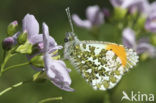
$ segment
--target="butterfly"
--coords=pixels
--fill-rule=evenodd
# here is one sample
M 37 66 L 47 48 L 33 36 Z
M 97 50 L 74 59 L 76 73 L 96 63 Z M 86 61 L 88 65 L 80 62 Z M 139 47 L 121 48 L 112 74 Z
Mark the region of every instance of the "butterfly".
M 82 41 L 78 39 L 74 32 L 68 32 L 64 40 L 65 41 L 64 50 L 64 58 L 69 60 L 71 63 L 76 69 L 78 71 L 81 73 L 83 78 L 96 90 L 105 90 L 110 89 L 116 86 L 124 74 L 128 71 L 134 66 L 135 66 L 138 61 L 138 57 L 136 52 L 121 45 L 115 43 L 99 41 L 92 41 L 90 40 L 86 41 Z M 72 26 L 71 22 L 70 20 L 71 28 Z

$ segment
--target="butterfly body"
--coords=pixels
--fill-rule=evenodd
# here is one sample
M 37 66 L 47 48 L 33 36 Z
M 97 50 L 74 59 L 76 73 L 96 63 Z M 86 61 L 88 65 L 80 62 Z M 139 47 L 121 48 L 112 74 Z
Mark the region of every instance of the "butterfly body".
M 138 57 L 134 51 L 130 49 L 125 48 L 124 46 L 113 43 L 108 42 L 96 41 L 81 41 L 77 39 L 78 38 L 74 36 L 74 39 L 72 39 L 69 41 L 65 43 L 64 57 L 69 60 L 74 67 L 80 72 L 85 80 L 90 84 L 91 84 L 94 89 L 105 90 L 113 88 L 120 80 L 125 72 L 129 70 L 129 68 L 135 65 L 137 61 Z

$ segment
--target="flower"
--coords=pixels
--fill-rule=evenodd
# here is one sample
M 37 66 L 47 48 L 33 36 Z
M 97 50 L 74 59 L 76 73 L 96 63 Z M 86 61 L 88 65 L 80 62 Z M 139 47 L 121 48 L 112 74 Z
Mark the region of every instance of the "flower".
M 24 18 L 22 22 L 23 22 L 23 32 L 27 32 L 22 34 L 27 34 L 27 40 L 24 45 L 21 45 L 18 51 L 21 51 L 22 49 L 22 53 L 24 50 L 24 53 L 29 53 L 27 54 L 29 55 L 26 55 L 28 59 L 29 60 L 30 60 L 32 68 L 38 71 L 39 69 L 39 71 L 43 70 L 43 56 L 39 54 L 43 53 L 44 46 L 43 43 L 43 34 L 39 34 L 39 24 L 35 17 L 33 16 L 35 15 L 27 14 L 26 15 Z M 50 36 L 49 37 L 49 44 L 50 48 L 49 53 L 51 53 L 59 49 L 62 49 L 62 46 L 58 46 L 54 39 Z M 28 52 L 26 51 L 29 49 L 24 49 L 29 47 L 29 45 L 32 50 L 31 50 Z
M 149 14 L 146 21 L 145 26 L 146 29 L 152 32 L 155 32 L 156 34 L 156 10 L 155 12 L 156 8 L 156 2 L 154 2 L 150 5 L 150 9 Z
M 26 14 L 26 15 L 22 21 L 23 31 L 26 31 L 28 35 L 27 37 L 30 43 L 35 44 L 40 42 L 44 40 L 42 40 L 42 35 L 39 35 L 39 24 L 35 17 L 34 16 L 30 14 Z
M 137 11 L 142 13 L 146 15 L 147 15 L 149 6 L 149 4 L 147 0 L 110 0 L 111 4 L 115 7 L 119 7 L 125 9 L 129 9 L 127 10 L 131 13 L 135 13 Z
M 38 44 L 38 46 L 42 45 L 43 41 L 43 34 L 39 34 L 39 24 L 35 17 L 33 16 L 35 15 L 28 14 L 24 17 L 23 22 L 23 26 L 22 24 L 23 28 L 23 31 L 26 31 L 28 35 L 29 36 L 27 36 L 30 43 L 34 45 L 37 44 Z M 57 44 L 54 39 L 50 36 L 49 35 L 50 45 L 52 47 L 53 47 L 57 45 Z M 60 49 L 63 48 L 58 46 L 59 50 Z
M 123 31 L 122 36 L 123 34 L 123 42 L 124 46 L 128 47 L 126 48 L 131 48 L 135 50 L 137 50 L 135 51 L 139 54 L 146 53 L 151 57 L 156 57 L 156 48 L 149 43 L 147 39 L 148 38 L 142 38 L 137 41 L 136 42 L 135 33 L 131 28 L 125 28 Z
M 68 91 L 72 91 L 74 90 L 70 87 L 71 83 L 71 79 L 69 75 L 70 70 L 66 67 L 65 63 L 61 60 L 55 60 L 51 58 L 51 54 L 49 52 L 50 48 L 49 33 L 48 27 L 44 22 L 43 25 L 43 33 L 44 37 L 43 35 L 44 52 L 44 58 L 45 70 L 47 74 L 47 75 L 52 83 L 56 86 L 63 90 Z M 58 48 L 57 47 L 57 46 L 53 48 L 54 49 Z
M 82 27 L 89 29 L 91 29 L 93 27 L 98 26 L 104 23 L 104 13 L 100 10 L 99 6 L 95 5 L 96 6 L 89 6 L 86 10 L 86 15 L 87 19 L 85 20 L 80 19 L 80 18 L 77 14 L 73 14 L 72 17 L 73 20 L 77 26 Z

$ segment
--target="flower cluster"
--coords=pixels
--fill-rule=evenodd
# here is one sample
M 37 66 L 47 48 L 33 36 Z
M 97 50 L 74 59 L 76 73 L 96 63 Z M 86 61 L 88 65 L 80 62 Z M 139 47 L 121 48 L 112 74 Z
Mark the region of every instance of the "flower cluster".
M 42 29 L 43 34 L 39 34 L 39 24 L 35 17 L 33 15 L 29 14 L 27 14 L 24 18 L 22 22 L 22 31 L 19 31 L 15 30 L 18 24 L 17 21 L 12 22 L 8 27 L 8 33 L 9 37 L 5 38 L 2 43 L 3 48 L 8 52 L 11 51 L 10 54 L 11 55 L 15 54 L 13 53 L 18 53 L 25 54 L 28 59 L 29 63 L 32 67 L 33 68 L 38 71 L 33 77 L 33 81 L 37 81 L 43 79 L 47 79 L 47 78 L 56 86 L 63 90 L 68 91 L 72 91 L 74 90 L 70 87 L 71 83 L 71 79 L 69 75 L 69 73 L 71 70 L 67 68 L 65 63 L 63 62 L 65 61 L 60 60 L 60 57 L 57 50 L 62 49 L 62 46 L 58 45 L 57 44 L 53 37 L 50 36 L 48 26 L 44 23 L 43 22 Z M 5 72 L 5 69 L 3 68 L 1 68 L 2 73 L 4 69 Z
M 87 82 L 92 85 L 93 89 L 105 90 L 110 89 L 116 86 L 124 74 L 128 71 L 134 66 L 135 66 L 139 59 L 138 54 L 143 58 L 143 60 L 149 57 L 154 59 L 156 56 L 156 47 L 153 45 L 156 45 L 156 2 L 151 3 L 147 0 L 110 0 L 110 2 L 114 8 L 112 13 L 108 8 L 100 8 L 98 5 L 90 6 L 86 9 L 86 19 L 84 20 L 80 18 L 77 14 L 72 14 L 72 19 L 77 26 L 87 29 L 97 40 L 103 26 L 101 25 L 110 25 L 115 28 L 119 29 L 119 35 L 114 34 L 121 38 L 123 45 L 116 44 L 116 43 L 93 41 L 80 41 L 74 33 L 73 26 L 71 33 L 67 33 L 65 40 L 64 51 L 64 59 L 70 60 L 72 65 L 79 71 Z M 29 64 L 37 72 L 33 76 L 33 82 L 40 82 L 47 79 L 51 81 L 54 85 L 63 90 L 71 92 L 75 90 L 71 86 L 72 81 L 69 74 L 71 70 L 67 67 L 64 61 L 59 58 L 61 58 L 58 51 L 64 47 L 58 44 L 55 40 L 49 33 L 49 29 L 46 23 L 42 23 L 42 33 L 39 32 L 40 26 L 38 22 L 34 16 L 30 14 L 26 14 L 22 21 L 22 30 L 17 30 L 18 22 L 14 21 L 8 25 L 7 33 L 7 37 L 2 41 L 2 47 L 4 50 L 4 56 L 3 61 L 0 66 L 0 76 L 6 71 L 15 67 L 21 66 Z M 27 58 L 28 62 L 22 64 L 6 67 L 6 62 L 12 57 L 16 54 L 23 54 Z M 66 13 L 69 17 L 70 19 L 70 14 Z M 72 26 L 71 19 L 70 21 L 71 25 Z
M 89 6 L 86 10 L 86 14 L 87 20 L 81 20 L 78 15 L 74 14 L 73 13 L 72 18 L 75 24 L 80 27 L 86 28 L 92 31 L 93 31 L 95 30 L 94 27 L 99 27 L 103 24 L 108 22 L 113 22 L 113 24 L 116 23 L 118 28 L 121 30 L 122 38 L 122 42 L 127 48 L 131 48 L 135 50 L 138 54 L 145 55 L 148 57 L 154 58 L 156 53 L 155 54 L 156 48 L 153 46 L 156 45 L 156 34 L 155 36 L 156 30 L 156 10 L 155 12 L 156 6 L 156 2 L 151 3 L 150 4 L 148 0 L 110 0 L 110 2 L 114 8 L 114 11 L 111 15 L 111 12 L 107 9 L 99 9 L 101 8 L 97 5 L 93 6 Z M 99 32 L 97 31 L 95 31 L 94 34 L 96 33 L 95 37 L 97 37 Z M 109 16 L 108 21 L 106 21 L 104 17 L 108 17 Z M 136 38 L 142 38 L 137 41 L 136 42 Z M 146 34 L 144 33 L 148 34 L 146 36 L 141 34 Z
M 80 19 L 78 15 L 77 14 L 73 14 L 72 16 L 73 20 L 75 23 L 77 25 L 81 27 L 83 27 L 89 29 L 93 28 L 94 27 L 99 26 L 104 23 L 104 15 L 103 11 L 99 8 L 100 7 L 96 5 L 94 6 L 89 6 L 86 10 L 86 15 L 87 19 L 85 20 Z M 105 10 L 104 10 L 107 14 L 108 15 L 109 15 L 107 11 Z
M 123 30 L 123 44 L 128 48 L 132 48 L 133 49 L 139 54 L 145 53 L 152 58 L 156 57 L 156 48 L 150 44 L 148 38 L 142 38 L 144 37 L 140 38 L 137 42 L 136 39 L 135 35 L 136 35 L 134 31 L 132 29 L 128 28 L 127 28 Z

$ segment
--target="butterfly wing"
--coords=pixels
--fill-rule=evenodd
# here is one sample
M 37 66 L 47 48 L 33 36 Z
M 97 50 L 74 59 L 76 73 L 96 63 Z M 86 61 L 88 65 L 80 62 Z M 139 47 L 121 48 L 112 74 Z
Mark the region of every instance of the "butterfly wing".
M 78 44 L 74 44 L 72 43 L 70 44 L 70 48 L 68 48 L 68 52 L 65 53 L 66 56 L 68 53 L 68 57 L 67 57 L 76 68 L 82 75 L 89 84 L 91 84 L 94 89 L 104 90 L 113 88 L 120 80 L 121 79 L 123 74 L 135 65 L 138 60 L 138 57 L 135 52 L 131 49 L 127 49 L 121 45 L 118 45 L 114 43 L 105 42 L 93 41 L 82 41 Z

